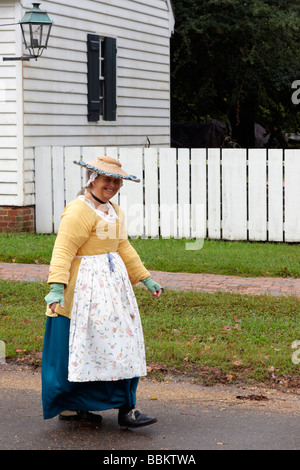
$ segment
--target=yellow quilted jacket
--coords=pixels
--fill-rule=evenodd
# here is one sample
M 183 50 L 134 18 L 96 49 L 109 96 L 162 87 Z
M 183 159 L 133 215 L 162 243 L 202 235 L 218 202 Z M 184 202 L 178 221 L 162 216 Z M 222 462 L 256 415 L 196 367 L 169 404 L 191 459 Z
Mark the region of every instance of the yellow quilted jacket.
M 46 315 L 51 316 L 63 315 L 70 318 L 72 310 L 75 285 L 78 271 L 82 256 L 101 254 L 118 252 L 122 259 L 127 269 L 130 281 L 133 285 L 151 275 L 149 271 L 145 268 L 139 256 L 128 240 L 125 224 L 125 220 L 124 213 L 117 204 L 112 203 L 119 219 L 116 222 L 110 223 L 102 219 L 90 206 L 80 199 L 76 199 L 67 205 L 62 216 L 59 229 L 53 250 L 48 279 L 48 283 L 62 283 L 65 285 L 64 292 L 64 305 L 63 309 L 59 304 L 56 307 L 55 314 L 53 314 L 47 305 Z

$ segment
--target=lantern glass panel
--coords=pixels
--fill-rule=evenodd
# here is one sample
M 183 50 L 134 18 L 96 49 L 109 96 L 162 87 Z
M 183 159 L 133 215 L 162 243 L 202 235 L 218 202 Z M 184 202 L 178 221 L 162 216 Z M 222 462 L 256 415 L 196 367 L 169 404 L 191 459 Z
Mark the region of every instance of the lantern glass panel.
M 30 55 L 37 57 L 41 55 L 44 49 L 47 48 L 48 41 L 52 24 L 39 24 L 25 23 L 21 23 L 21 25 L 25 47 L 29 51 Z

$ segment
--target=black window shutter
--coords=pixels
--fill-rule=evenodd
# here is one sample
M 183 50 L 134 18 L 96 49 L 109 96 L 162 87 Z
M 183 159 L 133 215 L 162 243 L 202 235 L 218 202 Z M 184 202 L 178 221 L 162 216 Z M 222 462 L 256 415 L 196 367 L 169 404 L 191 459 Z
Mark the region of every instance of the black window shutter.
M 99 117 L 100 105 L 100 91 L 99 68 L 99 36 L 95 35 L 89 34 L 87 36 L 87 52 L 88 58 L 87 62 L 88 68 L 88 121 L 98 121 L 100 116 Z
M 104 85 L 104 120 L 109 121 L 116 121 L 116 110 L 117 106 L 116 101 L 116 40 L 115 38 L 110 38 L 106 37 L 104 41 L 104 78 L 105 76 Z

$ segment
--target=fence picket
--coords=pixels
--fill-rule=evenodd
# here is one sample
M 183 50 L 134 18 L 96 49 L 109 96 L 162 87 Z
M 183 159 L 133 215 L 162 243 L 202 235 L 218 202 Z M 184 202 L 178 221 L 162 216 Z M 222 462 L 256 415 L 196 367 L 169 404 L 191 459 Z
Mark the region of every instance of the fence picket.
M 270 149 L 268 152 L 268 241 L 280 242 L 283 241 L 283 234 L 284 230 L 283 225 L 283 153 L 282 149 Z
M 208 149 L 207 161 L 208 169 L 208 188 L 207 192 L 208 216 L 208 238 L 219 239 L 221 238 L 221 207 L 220 203 L 221 199 L 220 188 L 220 149 Z
M 52 170 L 51 151 L 51 147 L 37 147 L 35 150 L 35 172 L 36 176 L 35 183 L 35 199 L 36 221 L 36 233 L 52 233 L 53 231 L 52 192 Z
M 85 163 L 89 162 L 94 161 L 96 160 L 98 156 L 104 155 L 105 153 L 104 147 L 82 147 L 80 154 L 80 160 L 84 161 Z M 86 183 L 86 171 L 85 167 L 80 169 L 81 175 L 81 187 L 84 187 Z
M 207 199 L 206 165 L 206 149 L 192 149 L 191 152 L 191 220 L 191 238 L 202 239 L 206 239 L 207 223 L 206 224 L 207 217 L 206 205 Z
M 267 177 L 266 173 L 267 169 L 266 164 L 266 151 L 263 149 L 249 149 L 248 160 L 248 216 L 249 220 L 248 224 L 249 234 L 249 240 L 255 241 L 259 240 L 263 241 L 267 240 L 267 192 L 266 183 Z
M 81 168 L 73 163 L 74 160 L 78 162 L 81 158 L 81 151 L 80 147 L 65 147 L 65 198 L 66 204 L 75 199 L 82 186 L 82 172 Z
M 176 149 L 166 149 L 162 148 L 159 152 L 160 198 L 160 234 L 162 238 L 177 237 L 177 179 L 176 156 Z
M 159 237 L 159 216 L 158 193 L 158 150 L 154 148 L 145 148 L 144 153 L 145 184 L 145 235 L 147 237 L 155 238 Z
M 98 157 L 101 156 L 105 155 L 105 148 L 103 147 L 82 147 L 81 154 L 81 160 L 85 162 L 93 161 L 97 160 Z
M 53 214 L 54 232 L 57 233 L 61 220 L 61 216 L 64 210 L 65 205 L 64 186 L 64 151 L 63 147 L 52 147 L 52 158 L 53 174 L 52 178 L 53 182 Z
M 285 179 L 284 183 L 285 191 L 285 241 L 290 242 L 294 242 L 299 241 L 300 237 L 300 183 L 299 185 L 300 177 L 300 160 L 296 150 L 285 150 Z
M 94 147 L 56 147 L 35 147 L 36 233 L 56 233 L 59 227 L 61 215 L 66 204 L 75 198 L 79 190 L 85 182 L 85 169 L 73 164 L 74 160 L 90 161 L 103 153 L 119 159 L 126 170 L 140 178 L 142 183 L 124 181 L 122 188 L 114 198 L 115 202 L 120 204 L 125 213 L 129 237 L 172 237 L 204 239 L 209 238 L 232 240 L 247 240 L 300 242 L 300 150 L 286 150 L 284 159 L 282 149 L 248 149 L 248 161 L 246 149 L 191 149 Z M 186 249 L 197 249 L 192 242 Z
M 100 147 L 98 148 L 100 152 L 99 155 L 106 155 L 114 158 L 118 160 L 119 160 L 119 151 L 118 147 Z M 111 200 L 113 202 L 117 204 L 121 203 L 120 202 L 120 193 L 122 192 L 122 188 Z
M 177 208 L 178 212 L 178 232 L 177 234 L 178 238 L 190 238 L 190 176 L 189 149 L 178 149 L 178 204 Z
M 246 180 L 246 149 L 235 149 L 234 154 L 231 149 L 224 149 L 222 152 L 222 230 L 223 238 L 227 240 L 247 240 L 247 209 Z
M 125 171 L 136 176 L 142 181 L 140 183 L 124 180 L 120 195 L 120 205 L 125 213 L 128 235 L 132 237 L 144 235 L 144 220 L 143 197 L 143 162 L 142 153 L 140 148 L 120 148 L 119 153 L 120 160 Z

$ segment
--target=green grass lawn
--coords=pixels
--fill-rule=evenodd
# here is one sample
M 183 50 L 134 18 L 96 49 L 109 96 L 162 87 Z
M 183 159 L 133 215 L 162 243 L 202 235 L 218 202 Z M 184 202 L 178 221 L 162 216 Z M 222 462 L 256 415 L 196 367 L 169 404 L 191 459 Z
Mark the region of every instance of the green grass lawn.
M 143 322 L 148 363 L 157 364 L 183 372 L 191 371 L 194 377 L 199 373 L 200 380 L 213 381 L 216 377 L 223 380 L 274 381 L 291 377 L 299 383 L 299 364 L 293 364 L 291 343 L 300 340 L 300 299 L 293 297 L 254 296 L 223 293 L 165 292 L 158 301 L 153 300 L 148 292 L 141 288 L 135 288 Z M 186 250 L 186 243 L 194 243 L 188 240 L 168 239 L 136 239 L 131 241 L 148 269 L 176 272 L 198 272 L 257 277 L 261 276 L 300 277 L 300 248 L 299 244 L 233 242 L 206 240 L 201 250 Z M 0 340 L 5 341 L 7 358 L 40 362 L 46 317 L 44 297 L 48 292 L 47 283 L 17 283 L 0 280 Z M 18 234 L 0 234 L 0 262 L 37 263 L 49 264 L 56 235 Z
M 165 292 L 159 300 L 154 300 L 146 289 L 136 287 L 135 290 L 140 308 L 144 330 L 148 364 L 156 363 L 168 368 L 174 368 L 182 373 L 191 371 L 192 375 L 205 383 L 219 380 L 233 382 L 242 380 L 246 382 L 257 381 L 268 383 L 276 381 L 299 383 L 299 365 L 292 361 L 293 350 L 291 346 L 293 342 L 300 339 L 300 326 L 299 322 L 300 300 L 294 297 L 253 296 L 224 293 Z M 30 360 L 33 364 L 40 364 L 44 330 L 46 320 L 44 296 L 48 293 L 47 283 L 19 283 L 0 280 L 0 340 L 5 342 L 7 359 Z
M 300 244 L 249 242 L 235 242 L 215 240 L 205 240 L 202 250 L 186 250 L 186 243 L 192 245 L 194 241 L 175 239 L 135 239 L 130 242 L 135 247 L 146 267 L 151 270 L 158 270 L 174 272 L 196 272 L 255 277 L 263 276 L 272 277 L 300 277 Z M 50 262 L 52 250 L 56 235 L 18 234 L 0 234 L 0 262 L 36 263 L 35 262 L 48 264 Z

